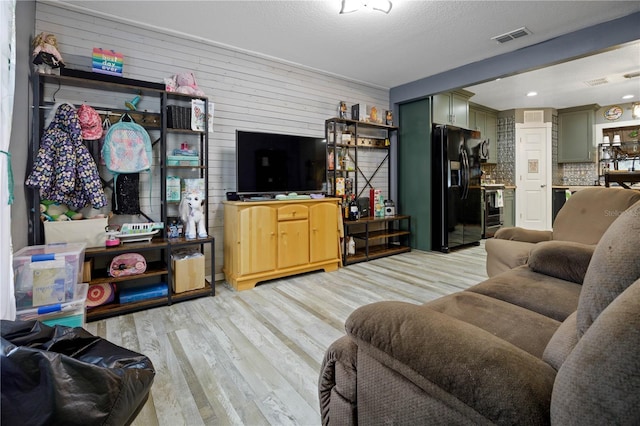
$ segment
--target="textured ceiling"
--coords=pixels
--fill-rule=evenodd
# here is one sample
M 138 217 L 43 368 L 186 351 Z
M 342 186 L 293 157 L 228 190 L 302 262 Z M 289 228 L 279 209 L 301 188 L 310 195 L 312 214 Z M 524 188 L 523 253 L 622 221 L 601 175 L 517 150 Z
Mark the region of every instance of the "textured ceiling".
M 385 88 L 393 87 L 470 63 L 512 51 L 581 29 L 640 11 L 640 1 L 424 1 L 394 0 L 390 14 L 365 11 L 339 15 L 340 0 L 316 1 L 312 0 L 280 1 L 271 0 L 249 1 L 231 1 L 64 1 L 73 5 L 151 26 L 197 37 L 206 40 L 293 63 Z M 490 38 L 521 27 L 527 27 L 533 34 L 504 44 L 498 44 Z

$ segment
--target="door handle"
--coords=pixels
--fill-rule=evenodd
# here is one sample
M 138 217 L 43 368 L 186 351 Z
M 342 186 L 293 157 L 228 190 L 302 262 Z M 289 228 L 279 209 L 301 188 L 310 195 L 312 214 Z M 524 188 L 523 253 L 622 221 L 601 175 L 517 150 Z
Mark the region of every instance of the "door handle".
M 544 188 L 548 185 L 545 184 L 540 185 L 541 188 Z

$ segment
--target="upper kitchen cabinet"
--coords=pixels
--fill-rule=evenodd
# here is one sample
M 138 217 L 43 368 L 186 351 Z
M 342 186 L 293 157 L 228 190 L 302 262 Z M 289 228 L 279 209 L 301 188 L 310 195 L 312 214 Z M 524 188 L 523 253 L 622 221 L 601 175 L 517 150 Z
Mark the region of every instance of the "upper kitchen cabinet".
M 469 129 L 479 131 L 482 139 L 488 142 L 486 146 L 488 146 L 487 152 L 481 153 L 487 163 L 496 164 L 497 160 L 497 111 L 480 105 L 469 103 Z
M 458 91 L 438 94 L 433 96 L 432 101 L 432 119 L 434 124 L 449 124 L 464 128 L 468 128 L 469 124 L 469 98 L 474 94 L 463 89 Z
M 595 111 L 599 109 L 599 105 L 587 105 L 579 107 L 563 109 L 558 110 L 558 163 L 585 162 L 592 162 L 596 161 L 595 154 L 594 133 L 595 115 Z

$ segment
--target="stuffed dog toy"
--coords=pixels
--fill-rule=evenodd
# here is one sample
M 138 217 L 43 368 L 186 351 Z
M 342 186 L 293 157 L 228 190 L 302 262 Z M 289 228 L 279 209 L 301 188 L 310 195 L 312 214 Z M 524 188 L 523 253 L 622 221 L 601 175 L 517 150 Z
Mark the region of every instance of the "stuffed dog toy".
M 205 222 L 204 207 L 205 200 L 196 194 L 186 194 L 182 199 L 179 206 L 180 215 L 184 225 L 185 225 L 185 238 L 190 239 L 195 239 L 197 230 L 197 237 L 202 238 L 206 238 L 207 236 L 206 226 Z

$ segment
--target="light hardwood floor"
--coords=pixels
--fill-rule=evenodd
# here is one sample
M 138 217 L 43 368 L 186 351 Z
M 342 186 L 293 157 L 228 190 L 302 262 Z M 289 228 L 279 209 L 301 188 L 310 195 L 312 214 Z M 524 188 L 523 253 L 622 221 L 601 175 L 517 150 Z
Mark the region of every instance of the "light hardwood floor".
M 464 289 L 486 278 L 484 244 L 444 254 L 417 251 L 348 266 L 331 273 L 317 272 L 267 282 L 251 290 L 236 292 L 223 283 L 216 283 L 216 296 L 203 298 L 104 320 L 87 323 L 86 329 L 115 343 L 146 355 L 152 360 L 157 373 L 148 401 L 133 424 L 138 426 L 157 425 L 319 425 L 320 419 L 317 391 L 317 382 L 324 352 L 333 341 L 344 334 L 344 322 L 350 313 L 359 306 L 381 300 L 396 300 L 419 303 Z

